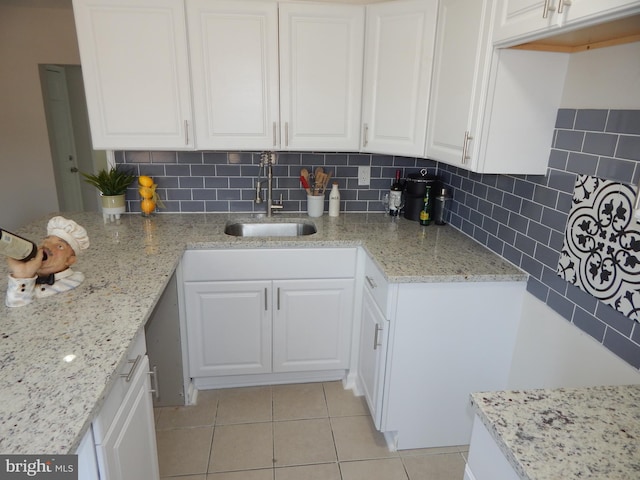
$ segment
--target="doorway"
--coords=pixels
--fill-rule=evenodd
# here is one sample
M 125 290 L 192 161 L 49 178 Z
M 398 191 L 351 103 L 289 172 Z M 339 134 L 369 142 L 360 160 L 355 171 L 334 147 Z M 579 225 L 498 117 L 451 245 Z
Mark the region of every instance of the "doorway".
M 99 151 L 94 151 L 92 147 L 82 75 L 80 65 L 39 65 L 43 97 L 59 207 L 61 211 L 99 211 L 98 191 L 83 181 L 80 172 L 92 173 L 106 166 L 106 153 Z

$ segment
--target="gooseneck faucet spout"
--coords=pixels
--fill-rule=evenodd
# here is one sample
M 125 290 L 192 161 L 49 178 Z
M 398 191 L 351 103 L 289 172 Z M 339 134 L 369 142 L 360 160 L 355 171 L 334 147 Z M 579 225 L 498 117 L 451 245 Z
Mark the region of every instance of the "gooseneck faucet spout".
M 266 169 L 267 173 L 267 210 L 266 208 L 267 217 L 271 217 L 274 210 L 279 210 L 283 209 L 282 193 L 280 196 L 280 202 L 273 201 L 273 193 L 272 189 L 273 185 L 273 177 L 272 168 L 276 161 L 276 156 L 275 152 L 264 152 L 261 154 L 260 169 Z M 255 201 L 257 204 L 262 203 L 261 186 L 263 182 L 258 179 L 256 183 L 256 199 Z

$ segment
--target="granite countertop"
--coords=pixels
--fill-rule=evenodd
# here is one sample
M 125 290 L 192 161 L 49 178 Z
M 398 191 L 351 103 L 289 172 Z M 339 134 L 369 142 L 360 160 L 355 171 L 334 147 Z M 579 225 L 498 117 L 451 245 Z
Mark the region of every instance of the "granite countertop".
M 245 214 L 167 214 L 144 218 L 139 215 L 125 215 L 119 224 L 105 224 L 100 213 L 64 213 L 87 229 L 91 243 L 90 249 L 80 256 L 74 268 L 85 273 L 86 281 L 75 290 L 34 302 L 27 306 L 10 309 L 2 301 L 0 320 L 0 451 L 4 454 L 73 453 L 110 388 L 112 375 L 126 360 L 126 354 L 137 332 L 143 327 L 186 248 L 293 248 L 363 246 L 392 282 L 525 281 L 526 275 L 485 248 L 449 226 L 422 227 L 417 223 L 380 214 L 344 214 L 336 218 L 325 216 L 313 220 L 319 231 L 312 236 L 287 238 L 243 238 L 224 235 L 224 225 L 229 220 L 247 219 Z M 37 242 L 45 235 L 46 223 L 52 214 L 15 232 Z M 310 219 L 305 215 L 284 214 L 268 221 L 288 221 L 294 218 Z M 0 275 L 5 279 L 8 272 L 6 262 L 0 263 Z M 5 297 L 6 285 L 4 280 L 0 285 L 0 296 Z M 71 354 L 77 357 L 67 364 L 62 358 Z
M 476 412 L 518 475 L 524 480 L 590 479 L 595 480 L 628 480 L 640 478 L 640 385 L 632 385 L 520 391 L 472 393 L 472 403 Z

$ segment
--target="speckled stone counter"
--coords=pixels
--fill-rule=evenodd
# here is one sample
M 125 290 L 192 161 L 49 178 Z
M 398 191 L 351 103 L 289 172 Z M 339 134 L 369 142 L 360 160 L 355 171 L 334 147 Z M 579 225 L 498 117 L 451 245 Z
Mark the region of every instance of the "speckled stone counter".
M 526 275 L 450 226 L 421 227 L 417 223 L 380 214 L 365 215 L 351 214 L 313 219 L 319 232 L 307 237 L 240 238 L 224 235 L 226 221 L 248 219 L 244 214 L 167 214 L 146 219 L 138 215 L 125 215 L 119 224 L 104 224 L 101 214 L 95 213 L 63 214 L 87 228 L 91 243 L 90 249 L 80 257 L 74 268 L 85 273 L 86 281 L 75 290 L 13 309 L 1 305 L 0 326 L 0 454 L 73 453 L 108 392 L 113 374 L 126 360 L 126 354 L 135 335 L 144 325 L 186 248 L 250 248 L 363 246 L 375 260 L 391 282 L 525 281 Z M 48 216 L 17 231 L 21 235 L 38 242 L 45 234 Z M 305 215 L 284 214 L 268 221 L 288 221 L 294 218 L 310 219 Z M 0 261 L 0 277 L 5 279 L 8 272 L 5 261 Z M 5 297 L 6 281 L 0 281 L 0 296 Z M 69 354 L 77 355 L 69 364 L 62 359 Z
M 580 479 L 603 480 L 631 480 L 640 478 L 640 385 L 630 386 L 609 386 L 584 388 L 472 393 L 472 403 L 476 412 L 518 475 L 524 480 L 560 480 Z

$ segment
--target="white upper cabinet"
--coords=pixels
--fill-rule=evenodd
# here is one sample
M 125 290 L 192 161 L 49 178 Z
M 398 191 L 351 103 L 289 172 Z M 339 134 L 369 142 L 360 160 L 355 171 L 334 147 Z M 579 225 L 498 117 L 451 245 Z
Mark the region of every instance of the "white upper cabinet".
M 397 1 L 368 5 L 365 47 L 365 61 L 363 87 L 362 134 L 361 151 L 413 156 L 424 156 L 433 49 L 436 26 L 437 0 L 403 0 Z
M 640 11 L 640 3 L 636 0 L 498 0 L 496 14 L 493 41 L 500 46 L 508 46 L 543 38 L 548 35 L 560 33 L 565 30 L 587 26 L 626 16 Z
M 224 0 L 186 0 L 197 145 L 198 149 L 272 149 L 279 146 L 278 130 L 279 120 L 278 37 L 278 8 L 276 2 Z
M 73 5 L 93 143 L 94 149 L 194 149 L 194 140 L 190 130 L 192 117 L 187 46 L 183 0 L 74 0 Z
M 321 149 L 355 151 L 359 150 L 363 55 L 364 45 L 364 7 L 358 5 L 281 3 L 279 7 L 280 35 L 280 134 L 281 148 L 287 150 L 300 150 Z
M 568 55 L 548 52 L 494 50 L 490 43 L 491 0 L 441 0 L 437 33 L 426 152 L 428 158 L 482 173 L 527 174 L 545 174 L 548 162 L 548 155 L 568 62 Z
M 186 0 L 192 73 L 197 149 L 203 149 L 358 150 L 359 137 L 364 31 L 364 7 L 349 5 L 281 3 L 247 0 Z

